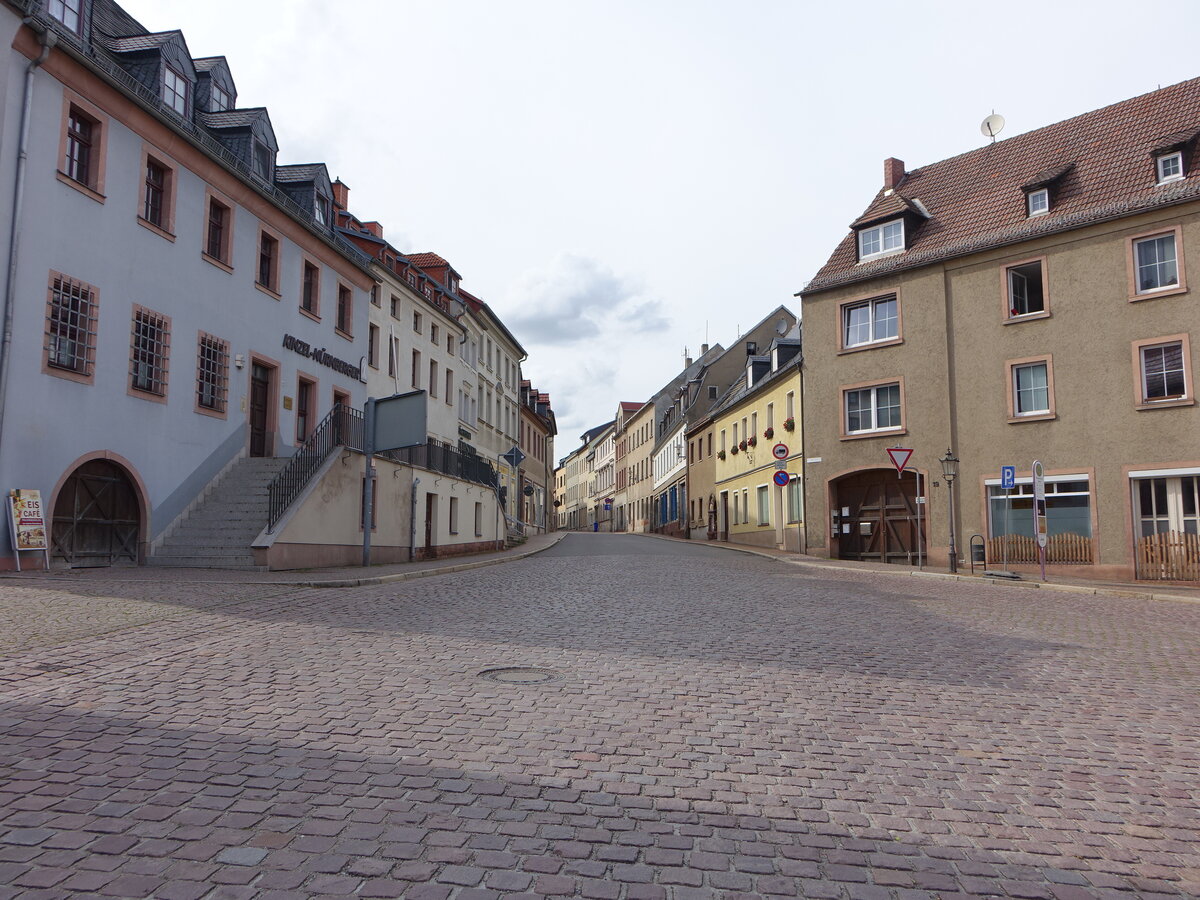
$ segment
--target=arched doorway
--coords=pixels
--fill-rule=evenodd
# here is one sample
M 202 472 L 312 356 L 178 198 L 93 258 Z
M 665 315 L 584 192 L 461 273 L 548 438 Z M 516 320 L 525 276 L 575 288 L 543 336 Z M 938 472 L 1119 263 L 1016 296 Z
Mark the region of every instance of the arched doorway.
M 106 566 L 123 563 L 137 565 L 141 520 L 141 508 L 136 487 L 125 469 L 109 459 L 92 459 L 78 466 L 65 481 L 58 493 L 53 512 L 51 556 L 72 566 Z
M 833 538 L 837 541 L 837 558 L 867 560 L 916 565 L 918 559 L 916 477 L 898 478 L 894 469 L 872 469 L 849 474 L 835 481 L 831 489 Z M 923 527 L 920 541 L 924 545 Z

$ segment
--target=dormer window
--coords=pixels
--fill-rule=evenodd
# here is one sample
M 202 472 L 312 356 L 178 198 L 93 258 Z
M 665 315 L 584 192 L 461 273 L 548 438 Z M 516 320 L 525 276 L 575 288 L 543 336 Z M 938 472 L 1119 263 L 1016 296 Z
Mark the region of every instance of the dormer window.
M 1049 209 L 1049 190 L 1044 188 L 1027 192 L 1027 216 L 1032 217 L 1048 214 Z
M 231 96 L 224 90 L 215 84 L 211 84 L 210 111 L 217 112 L 228 110 L 232 107 L 232 101 Z
M 328 199 L 318 194 L 315 199 L 314 206 L 314 217 L 318 225 L 323 227 L 327 225 L 329 220 L 329 203 Z
M 184 77 L 168 66 L 165 66 L 162 94 L 163 101 L 178 114 L 182 116 L 187 115 L 188 105 L 188 82 Z
M 81 6 L 82 0 L 48 0 L 47 9 L 50 16 L 61 23 L 67 28 L 76 33 L 81 33 Z
M 448 276 L 448 287 L 451 292 L 457 292 L 459 288 L 459 280 L 453 276 Z
M 255 141 L 254 145 L 253 164 L 254 171 L 256 175 L 265 180 L 269 181 L 271 177 L 271 153 L 269 148 L 261 142 Z
M 1182 153 L 1177 151 L 1157 157 L 1156 162 L 1157 182 L 1161 184 L 1178 180 L 1184 177 Z
M 898 219 L 876 226 L 859 230 L 858 237 L 859 260 L 862 260 L 904 250 L 904 224 L 902 219 Z

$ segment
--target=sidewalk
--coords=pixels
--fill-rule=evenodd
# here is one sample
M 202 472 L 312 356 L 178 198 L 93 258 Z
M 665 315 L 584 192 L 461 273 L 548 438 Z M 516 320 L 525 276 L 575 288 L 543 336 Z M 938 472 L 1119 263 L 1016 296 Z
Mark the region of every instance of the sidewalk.
M 971 575 L 969 563 L 956 574 L 949 573 L 948 569 L 926 566 L 920 569 L 906 565 L 822 558 L 768 548 L 749 546 L 729 542 L 692 540 L 659 534 L 645 533 L 638 536 L 716 547 L 778 560 L 797 566 L 838 571 L 864 572 L 868 571 L 897 576 L 912 576 L 1013 586 L 1020 588 L 1051 590 L 1075 593 L 1112 595 L 1130 598 L 1200 603 L 1200 588 L 1170 583 L 1101 581 L 1055 575 L 1042 582 L 1035 576 L 1023 574 L 1020 580 L 982 576 L 982 566 L 976 565 L 977 574 Z
M 371 566 L 368 570 L 360 566 L 271 572 L 225 569 L 149 567 L 145 566 L 69 569 L 4 573 L 0 579 L 39 583 L 73 581 L 82 579 L 133 582 L 169 580 L 173 583 L 203 583 L 281 585 L 328 588 L 383 584 L 457 572 L 523 559 L 548 549 L 564 538 L 568 531 L 528 536 L 525 543 L 507 550 L 415 562 Z

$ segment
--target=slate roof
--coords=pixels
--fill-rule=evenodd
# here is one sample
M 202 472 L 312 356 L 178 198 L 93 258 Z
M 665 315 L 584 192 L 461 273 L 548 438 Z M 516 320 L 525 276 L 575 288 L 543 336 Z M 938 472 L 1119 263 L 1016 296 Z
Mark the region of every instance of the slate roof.
M 215 56 L 213 57 L 199 58 L 193 59 L 193 64 L 198 72 L 206 72 L 219 67 L 223 64 L 228 69 L 228 64 L 225 56 Z
M 268 117 L 266 107 L 257 107 L 214 112 L 200 111 L 196 114 L 202 123 L 211 128 L 224 128 L 249 127 L 263 115 Z
M 810 293 L 1091 224 L 1200 198 L 1200 162 L 1194 141 L 1200 129 L 1200 78 L 1195 78 L 910 171 L 890 195 L 881 190 L 855 224 L 877 220 L 882 209 L 900 214 L 903 203 L 927 210 L 930 217 L 914 230 L 906 252 L 858 264 L 854 232 L 848 233 L 801 294 Z M 1185 160 L 1187 178 L 1157 185 L 1152 152 L 1190 142 L 1192 160 Z M 1023 188 L 1055 172 L 1059 173 L 1048 215 L 1027 218 Z
M 120 53 L 142 52 L 152 50 L 156 50 L 176 37 L 183 41 L 182 32 L 178 29 L 169 31 L 156 33 L 102 38 L 103 42 L 111 52 Z
M 275 181 L 279 183 L 305 183 L 314 181 L 320 178 L 323 173 L 327 176 L 327 170 L 323 163 L 315 164 L 302 164 L 282 166 L 275 166 Z

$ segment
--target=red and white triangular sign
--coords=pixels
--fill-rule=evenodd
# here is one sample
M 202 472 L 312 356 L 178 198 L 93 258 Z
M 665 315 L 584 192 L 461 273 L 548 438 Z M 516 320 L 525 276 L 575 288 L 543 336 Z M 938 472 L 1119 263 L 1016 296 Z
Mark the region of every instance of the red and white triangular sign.
M 912 448 L 888 448 L 887 452 L 893 463 L 898 473 L 902 474 L 913 452 Z

